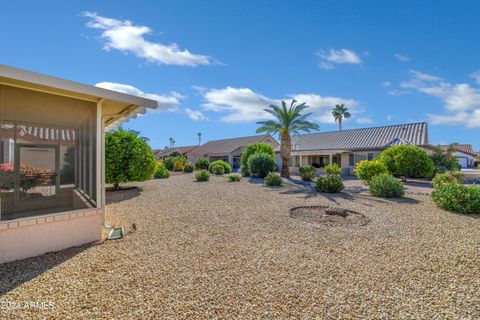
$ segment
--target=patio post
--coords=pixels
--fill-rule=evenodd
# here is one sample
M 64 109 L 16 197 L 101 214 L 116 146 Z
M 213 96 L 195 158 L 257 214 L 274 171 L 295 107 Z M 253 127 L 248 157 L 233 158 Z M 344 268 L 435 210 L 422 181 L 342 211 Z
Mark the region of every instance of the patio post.
M 333 161 L 333 156 L 330 152 L 329 157 L 329 165 L 332 165 Z

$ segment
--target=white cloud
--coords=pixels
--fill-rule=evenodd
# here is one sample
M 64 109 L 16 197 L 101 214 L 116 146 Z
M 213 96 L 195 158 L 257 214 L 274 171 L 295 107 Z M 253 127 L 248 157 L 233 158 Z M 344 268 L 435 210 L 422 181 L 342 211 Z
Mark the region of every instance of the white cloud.
M 403 55 L 399 53 L 395 53 L 394 56 L 396 59 L 402 62 L 407 62 L 411 60 L 411 58 L 407 56 Z
M 361 116 L 356 119 L 356 122 L 360 124 L 372 124 L 374 121 L 370 117 L 366 116 Z
M 475 72 L 470 75 L 476 82 L 476 83 L 480 85 L 480 70 L 479 70 Z
M 381 85 L 383 87 L 390 87 L 391 86 L 391 82 L 387 81 L 383 81 Z
M 164 111 L 172 111 L 177 110 L 180 104 L 180 100 L 186 99 L 186 97 L 176 92 L 172 92 L 168 95 L 163 95 L 148 93 L 146 93 L 135 87 L 130 85 L 117 83 L 107 82 L 102 82 L 97 84 L 94 86 L 110 90 L 124 93 L 137 96 L 154 100 L 156 100 L 158 104 L 157 110 Z
M 319 67 L 325 69 L 333 69 L 336 64 L 362 64 L 363 62 L 359 56 L 354 51 L 346 49 L 330 49 L 329 51 L 321 50 L 317 51 L 316 55 L 321 59 Z
M 202 109 L 227 114 L 219 119 L 225 122 L 249 122 L 270 119 L 272 116 L 263 110 L 272 104 L 280 104 L 281 99 L 271 98 L 255 92 L 248 88 L 238 88 L 229 87 L 222 89 L 212 89 L 204 93 L 205 102 Z M 347 99 L 329 96 L 322 96 L 310 93 L 311 94 L 289 94 L 286 100 L 295 99 L 300 102 L 306 102 L 310 107 L 306 112 L 313 112 L 312 118 L 317 121 L 323 123 L 335 123 L 331 113 L 332 108 L 337 104 L 345 104 L 349 109 L 352 114 L 353 119 L 358 120 L 355 116 L 363 112 L 359 106 L 359 102 L 353 99 Z M 366 116 L 359 120 L 367 123 Z
M 439 77 L 416 71 L 411 70 L 412 78 L 410 81 L 401 84 L 401 88 L 408 88 L 440 99 L 448 113 L 443 115 L 435 114 L 428 114 L 428 115 L 433 124 L 455 124 L 464 125 L 467 127 L 480 127 L 480 89 L 473 87 L 469 84 L 465 83 L 451 83 Z
M 202 112 L 197 110 L 193 110 L 189 108 L 186 108 L 185 111 L 188 117 L 193 120 L 196 121 L 208 120 L 208 119 Z
M 145 59 L 150 62 L 154 62 L 162 64 L 187 66 L 208 65 L 213 63 L 212 59 L 206 55 L 193 54 L 187 50 L 181 50 L 176 43 L 166 45 L 161 43 L 152 42 L 145 39 L 145 36 L 153 32 L 151 28 L 144 26 L 134 25 L 131 21 L 125 20 L 119 20 L 100 16 L 93 12 L 86 12 L 82 15 L 90 19 L 86 27 L 102 30 L 101 36 L 105 42 L 104 49 L 108 50 L 115 49 L 124 52 L 132 53 L 136 56 Z
M 388 121 L 392 121 L 395 117 L 394 115 L 390 114 L 388 116 L 387 114 L 387 119 Z

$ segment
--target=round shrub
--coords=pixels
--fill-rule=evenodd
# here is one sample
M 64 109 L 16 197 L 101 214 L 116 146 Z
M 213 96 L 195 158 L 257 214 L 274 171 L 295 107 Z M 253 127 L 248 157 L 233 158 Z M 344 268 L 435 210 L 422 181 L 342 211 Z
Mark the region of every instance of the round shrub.
M 316 168 L 310 165 L 306 165 L 302 167 L 299 170 L 301 178 L 304 181 L 314 181 L 316 174 Z
M 462 173 L 458 172 L 448 172 L 446 173 L 442 173 L 436 174 L 433 180 L 432 181 L 432 186 L 435 188 L 439 186 L 444 184 L 455 183 L 459 183 L 463 180 L 464 176 Z
M 370 190 L 371 194 L 377 197 L 389 198 L 402 197 L 404 194 L 404 187 L 402 183 L 396 178 L 386 173 L 382 173 L 373 177 L 372 178 L 369 183 Z
M 458 213 L 469 214 L 471 213 L 480 214 L 480 187 L 475 185 L 468 186 L 456 183 L 439 184 L 432 193 L 432 199 L 440 208 Z
M 209 170 L 212 174 L 213 173 L 212 168 L 215 165 L 221 165 L 224 169 L 224 173 L 228 174 L 229 173 L 230 173 L 232 169 L 231 167 L 226 161 L 222 160 L 218 160 L 211 162 L 209 166 Z
M 269 172 L 275 171 L 275 165 L 274 158 L 270 155 L 266 153 L 255 153 L 248 158 L 248 167 L 249 173 L 253 176 L 262 178 L 266 177 Z
M 230 182 L 240 182 L 241 180 L 241 176 L 234 174 L 230 175 L 229 174 L 229 178 L 228 176 Z
M 318 192 L 325 193 L 338 193 L 342 191 L 344 187 L 343 183 L 343 179 L 338 175 L 326 175 L 328 176 L 323 176 L 318 178 L 315 187 Z
M 189 162 L 185 164 L 183 171 L 185 173 L 189 173 L 193 172 L 194 168 L 194 164 L 190 162 Z
M 325 172 L 330 175 L 341 175 L 342 173 L 342 169 L 338 164 L 334 163 L 333 165 L 327 165 L 325 168 Z
M 223 166 L 219 164 L 213 164 L 215 165 L 211 166 L 210 172 L 216 175 L 223 175 L 225 172 L 224 166 Z
M 209 158 L 199 158 L 195 163 L 195 170 L 208 170 L 210 163 L 211 162 L 207 159 Z
M 173 171 L 178 172 L 182 172 L 184 169 L 184 165 L 183 161 L 179 160 L 175 161 L 174 164 Z
M 281 177 L 278 175 L 272 172 L 269 172 L 264 179 L 264 181 L 265 185 L 270 186 L 278 186 L 282 185 L 283 182 Z
M 195 177 L 196 181 L 200 182 L 204 182 L 209 181 L 210 176 L 209 172 L 205 170 L 201 170 L 195 174 Z
M 356 164 L 354 172 L 358 179 L 364 181 L 367 185 L 371 179 L 375 176 L 383 173 L 384 174 L 388 173 L 388 170 L 384 163 L 378 160 L 372 160 L 370 161 L 366 160 L 362 160 Z
M 163 163 L 159 163 L 161 164 L 158 164 L 154 174 L 154 178 L 159 179 L 169 178 L 170 174 L 170 173 L 166 167 Z
M 243 171 L 247 174 L 243 176 L 247 176 L 251 174 L 247 171 L 249 171 L 249 167 L 248 160 L 251 155 L 259 153 L 265 153 L 269 155 L 274 159 L 275 159 L 275 151 L 274 153 L 273 148 L 270 144 L 262 143 L 256 143 L 254 144 L 248 144 L 245 150 L 242 154 L 241 159 L 241 167 L 244 167 Z
M 389 172 L 395 176 L 400 177 L 402 176 L 414 178 L 423 178 L 432 176 L 435 168 L 433 162 L 422 148 L 415 146 L 406 145 L 404 146 L 396 146 L 390 147 L 381 153 L 379 159 L 386 165 Z
M 248 177 L 250 174 L 248 170 L 248 166 L 244 165 L 241 165 L 240 170 L 241 175 L 244 177 Z
M 174 157 L 169 156 L 163 160 L 167 169 L 171 171 L 178 171 L 176 170 L 175 169 L 175 163 L 177 162 L 181 162 L 184 166 L 187 162 L 186 158 L 182 156 L 178 156 Z M 183 171 L 183 167 L 182 170 L 178 170 L 181 171 Z

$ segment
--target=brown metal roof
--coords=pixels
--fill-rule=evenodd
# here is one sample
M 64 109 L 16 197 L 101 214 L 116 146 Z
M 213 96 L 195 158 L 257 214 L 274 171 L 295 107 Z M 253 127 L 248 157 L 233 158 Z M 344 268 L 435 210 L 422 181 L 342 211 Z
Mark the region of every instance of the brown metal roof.
M 460 152 L 466 153 L 471 155 L 475 156 L 479 155 L 473 150 L 473 148 L 471 144 L 458 144 L 460 145 L 456 145 L 452 146 L 453 149 Z M 445 149 L 449 147 L 449 145 L 440 145 L 441 148 Z
M 256 136 L 251 136 L 235 138 L 218 140 L 213 140 L 208 142 L 194 150 L 191 154 L 203 155 L 224 154 L 228 154 L 232 152 L 240 147 L 244 147 L 250 144 L 262 142 L 268 138 L 273 138 L 269 135 L 254 135 Z
M 157 158 L 160 157 L 166 157 L 170 155 L 172 153 L 176 151 L 184 155 L 199 147 L 197 146 L 183 146 L 181 147 L 175 147 L 171 148 L 159 149 L 153 150 L 154 153 Z

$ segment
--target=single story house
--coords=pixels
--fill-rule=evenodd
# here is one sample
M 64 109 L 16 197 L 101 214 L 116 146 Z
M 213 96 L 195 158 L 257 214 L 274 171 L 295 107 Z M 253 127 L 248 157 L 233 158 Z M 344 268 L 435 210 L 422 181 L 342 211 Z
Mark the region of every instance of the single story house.
M 100 240 L 102 236 L 102 225 L 105 226 L 105 159 L 104 132 L 141 113 L 145 113 L 146 108 L 157 108 L 156 101 L 44 75 L 7 66 L 0 64 L 0 263 L 16 260 Z
M 207 158 L 211 161 L 220 160 L 224 160 L 230 164 L 233 168 L 239 168 L 241 156 L 243 152 L 248 144 L 260 143 L 260 142 L 272 145 L 273 150 L 279 146 L 277 141 L 272 136 L 267 134 L 268 135 L 259 135 L 235 138 L 218 140 L 212 140 L 193 150 L 189 154 L 190 161 L 194 162 L 201 158 Z
M 181 154 L 185 157 L 187 158 L 189 157 L 189 153 L 195 149 L 199 147 L 197 146 L 183 146 L 181 147 L 176 147 L 160 149 L 153 150 L 156 159 L 161 160 L 169 156 L 174 152 L 177 152 Z
M 476 152 L 475 153 L 471 144 L 460 144 L 458 145 L 453 145 L 452 148 L 454 151 L 452 154 L 457 160 L 462 168 L 471 168 L 475 167 L 476 159 L 479 156 Z M 443 149 L 447 149 L 450 145 L 441 145 L 439 146 Z
M 362 160 L 371 160 L 378 156 L 382 151 L 391 146 L 404 145 L 414 145 L 425 148 L 431 154 L 431 147 L 428 142 L 428 130 L 427 123 L 421 122 L 377 127 L 307 134 L 292 136 L 292 150 L 291 154 L 290 165 L 292 172 L 298 172 L 298 168 L 304 165 L 312 165 L 319 168 L 322 168 L 329 164 L 335 163 L 344 169 L 343 175 L 352 175 L 356 163 Z M 280 147 L 276 148 L 276 161 L 279 168 L 281 167 Z

